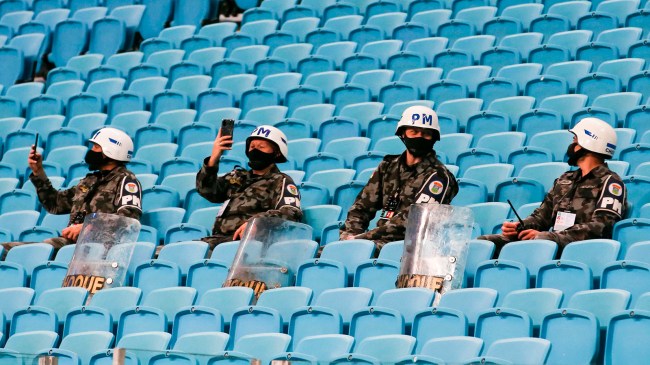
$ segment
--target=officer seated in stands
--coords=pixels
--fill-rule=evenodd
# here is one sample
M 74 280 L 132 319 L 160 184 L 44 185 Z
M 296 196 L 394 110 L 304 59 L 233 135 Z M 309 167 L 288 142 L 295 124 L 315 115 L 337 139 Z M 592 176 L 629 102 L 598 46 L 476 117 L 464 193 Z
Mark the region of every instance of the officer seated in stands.
M 406 147 L 406 151 L 399 155 L 387 155 L 377 168 L 349 210 L 345 223 L 340 232 L 340 240 L 359 239 L 373 240 L 379 250 L 388 242 L 404 239 L 408 212 L 410 205 L 416 203 L 432 203 L 449 204 L 458 192 L 458 186 L 455 178 L 437 158 L 433 148 L 436 141 L 440 140 L 440 129 L 436 113 L 430 108 L 423 106 L 411 106 L 404 111 L 394 133 L 401 138 Z M 382 210 L 377 228 L 367 231 L 368 226 L 378 210 Z
M 28 163 L 32 173 L 29 177 L 36 189 L 39 201 L 50 214 L 70 214 L 69 224 L 61 233 L 61 237 L 50 238 L 44 241 L 57 249 L 76 242 L 86 215 L 92 213 L 112 213 L 132 218 L 139 219 L 142 213 L 141 204 L 141 186 L 134 173 L 127 169 L 126 165 L 131 159 L 134 150 L 132 140 L 126 133 L 114 128 L 103 128 L 96 132 L 89 141 L 93 144 L 86 154 L 85 160 L 91 173 L 87 174 L 76 186 L 60 191 L 54 189 L 44 170 L 42 163 L 42 155 L 37 152 L 34 145 L 28 157 Z M 15 246 L 24 244 L 24 242 L 12 242 L 3 244 L 7 250 Z
M 503 222 L 501 235 L 485 235 L 477 238 L 495 242 L 498 251 L 508 242 L 520 240 L 543 239 L 554 241 L 562 248 L 573 241 L 601 238 L 611 238 L 614 224 L 625 216 L 626 204 L 626 189 L 621 178 L 607 167 L 605 160 L 612 157 L 616 148 L 617 138 L 615 131 L 608 123 L 596 118 L 584 118 L 569 131 L 574 134 L 573 141 L 568 147 L 567 153 L 569 165 L 576 166 L 577 170 L 566 172 L 554 181 L 554 185 L 541 204 L 531 215 L 523 220 L 523 227 L 517 222 Z
M 206 158 L 196 178 L 196 187 L 199 194 L 209 201 L 215 203 L 223 203 L 217 215 L 211 235 L 201 239 L 210 244 L 211 249 L 221 243 L 241 238 L 250 219 L 256 217 L 276 217 L 299 222 L 302 218 L 302 212 L 300 208 L 300 195 L 297 187 L 291 177 L 281 172 L 275 164 L 287 161 L 288 153 L 287 139 L 283 132 L 272 126 L 264 125 L 255 129 L 246 140 L 246 153 L 251 171 L 238 167 L 218 178 L 219 160 L 224 151 L 232 149 L 232 135 L 221 136 L 221 129 L 214 143 L 211 156 Z

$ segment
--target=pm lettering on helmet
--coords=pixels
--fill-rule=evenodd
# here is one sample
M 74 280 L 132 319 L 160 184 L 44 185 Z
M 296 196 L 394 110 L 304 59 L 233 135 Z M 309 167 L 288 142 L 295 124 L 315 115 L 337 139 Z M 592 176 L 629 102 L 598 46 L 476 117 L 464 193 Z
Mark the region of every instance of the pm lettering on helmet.
M 271 130 L 261 127 L 259 127 L 255 129 L 252 134 L 259 136 L 263 135 L 264 137 L 269 138 L 269 136 L 271 132 Z
M 433 123 L 433 117 L 432 115 L 421 113 L 423 114 L 417 113 L 411 115 L 411 124 L 415 126 L 416 122 L 421 120 L 421 124 L 425 124 L 432 125 Z

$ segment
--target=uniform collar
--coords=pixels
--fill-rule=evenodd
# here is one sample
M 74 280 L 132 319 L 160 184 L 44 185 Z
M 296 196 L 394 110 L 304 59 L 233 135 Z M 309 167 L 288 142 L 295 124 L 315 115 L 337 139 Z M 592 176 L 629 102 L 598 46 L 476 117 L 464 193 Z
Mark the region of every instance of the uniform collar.
M 414 165 L 410 166 L 406 165 L 406 150 L 401 154 L 398 159 L 400 164 L 407 170 L 416 170 L 418 173 L 423 172 L 427 169 L 427 167 L 436 165 L 439 162 L 436 156 L 435 150 L 432 151 L 423 156 L 421 161 Z
M 252 172 L 252 170 L 248 170 L 248 173 L 250 177 L 255 178 L 259 178 L 264 177 L 275 174 L 280 173 L 280 171 L 276 164 L 273 164 L 273 165 L 269 171 L 266 174 L 262 175 L 257 175 Z
M 610 171 L 606 164 L 601 164 L 594 168 L 587 174 L 583 177 L 585 178 L 594 177 L 599 178 L 604 176 L 610 173 Z M 582 175 L 581 169 L 576 169 L 575 171 L 579 179 Z

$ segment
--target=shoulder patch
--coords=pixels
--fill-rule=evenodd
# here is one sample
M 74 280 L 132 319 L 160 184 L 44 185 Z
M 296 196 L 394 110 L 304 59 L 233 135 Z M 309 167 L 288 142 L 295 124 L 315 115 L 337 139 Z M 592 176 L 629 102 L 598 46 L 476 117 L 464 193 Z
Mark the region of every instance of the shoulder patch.
M 284 206 L 290 206 L 300 208 L 300 194 L 297 186 L 296 186 L 291 178 L 287 176 L 288 177 L 284 177 L 282 184 L 282 189 L 279 200 L 275 208 L 278 209 Z
M 449 179 L 443 174 L 441 174 L 437 171 L 431 174 L 427 179 L 416 197 L 415 203 L 432 203 L 434 202 L 441 203 L 445 200 L 445 196 L 447 193 L 449 185 Z
M 603 187 L 598 201 L 596 205 L 596 211 L 603 211 L 612 213 L 620 217 L 622 217 L 624 213 L 626 198 L 626 190 L 622 181 L 613 176 L 608 176 Z
M 135 177 L 127 176 L 123 178 L 123 179 L 120 185 L 120 192 L 118 200 L 116 205 L 117 205 L 118 210 L 124 208 L 128 207 L 135 208 L 141 211 L 142 207 L 142 191 L 141 186 L 138 180 Z

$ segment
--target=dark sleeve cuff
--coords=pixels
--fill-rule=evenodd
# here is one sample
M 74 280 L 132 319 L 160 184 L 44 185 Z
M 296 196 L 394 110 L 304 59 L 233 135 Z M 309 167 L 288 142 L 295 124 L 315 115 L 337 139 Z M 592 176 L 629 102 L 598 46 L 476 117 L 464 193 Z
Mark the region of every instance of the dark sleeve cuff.
M 208 162 L 210 158 L 210 155 L 203 160 L 203 164 L 202 168 L 206 173 L 215 174 L 218 172 L 218 161 L 216 165 L 211 167 L 207 165 Z

